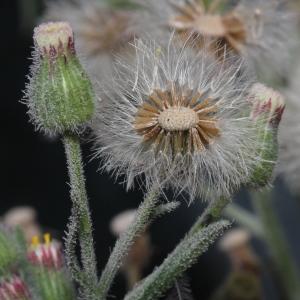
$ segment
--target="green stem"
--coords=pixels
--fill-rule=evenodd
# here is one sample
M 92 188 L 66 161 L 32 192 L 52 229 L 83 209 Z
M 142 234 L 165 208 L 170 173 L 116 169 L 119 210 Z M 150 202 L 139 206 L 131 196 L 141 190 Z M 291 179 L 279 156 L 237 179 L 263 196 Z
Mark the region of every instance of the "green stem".
M 228 198 L 222 197 L 220 197 L 210 203 L 209 205 L 203 213 L 194 224 L 186 236 L 190 236 L 196 232 L 200 229 L 203 228 L 209 224 L 218 220 L 222 214 L 225 207 L 232 201 Z
M 272 206 L 271 190 L 265 189 L 252 193 L 252 200 L 263 227 L 265 240 L 268 246 L 275 263 L 275 267 L 288 299 L 291 300 L 300 300 L 300 279 L 299 272 L 293 259 L 281 226 Z
M 77 220 L 78 233 L 80 244 L 82 267 L 83 265 L 83 272 L 90 286 L 89 289 L 97 284 L 97 272 L 95 252 L 92 231 L 92 224 L 86 190 L 80 143 L 78 136 L 70 134 L 65 134 L 63 138 L 67 160 L 71 191 L 70 190 L 71 199 L 73 204 L 72 215 L 73 220 Z M 76 257 L 69 257 L 70 261 L 74 260 L 74 265 L 76 265 Z
M 206 251 L 211 244 L 230 226 L 230 223 L 226 221 L 220 221 L 210 225 L 205 228 L 200 228 L 191 235 L 183 239 L 169 255 L 159 267 L 154 270 L 154 272 L 144 279 L 142 283 L 126 295 L 125 300 L 154 300 L 164 296 L 165 292 L 174 285 L 174 280 L 182 276 L 183 273 L 196 262 L 199 256 Z
M 156 212 L 156 208 L 158 201 L 159 195 L 157 191 L 153 189 L 146 196 L 143 202 L 138 209 L 135 219 L 126 232 L 120 236 L 116 243 L 114 248 L 110 256 L 105 268 L 102 273 L 98 286 L 98 300 L 102 300 L 106 299 L 107 295 L 115 277 L 121 266 L 124 258 L 127 254 L 135 240 L 137 236 L 141 234 L 154 217 Z

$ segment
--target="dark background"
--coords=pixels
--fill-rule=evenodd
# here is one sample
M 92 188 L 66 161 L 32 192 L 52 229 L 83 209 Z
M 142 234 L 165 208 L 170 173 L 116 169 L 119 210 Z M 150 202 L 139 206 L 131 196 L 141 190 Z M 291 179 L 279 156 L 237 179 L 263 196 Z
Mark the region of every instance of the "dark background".
M 37 1 L 29 0 L 20 1 L 2 0 L 0 4 L 1 13 L 0 22 L 0 38 L 1 44 L 0 51 L 1 81 L 0 85 L 1 93 L 1 144 L 0 149 L 1 164 L 0 215 L 15 205 L 30 205 L 37 209 L 40 223 L 55 232 L 58 236 L 62 236 L 70 213 L 69 191 L 64 152 L 62 145 L 59 138 L 50 140 L 39 133 L 35 132 L 33 126 L 29 124 L 25 105 L 20 104 L 30 64 L 30 55 L 32 48 L 32 29 L 43 9 L 43 5 Z M 126 193 L 123 186 L 117 183 L 106 174 L 100 174 L 97 170 L 99 166 L 99 161 L 90 161 L 90 144 L 84 143 L 83 149 L 86 165 L 87 185 L 95 228 L 95 236 L 99 266 L 99 270 L 103 267 L 114 244 L 114 239 L 109 230 L 109 222 L 112 217 L 125 209 L 137 207 L 142 198 L 142 193 L 138 191 Z M 170 215 L 159 220 L 151 227 L 152 242 L 154 246 L 154 253 L 151 265 L 147 271 L 160 263 L 167 253 L 171 251 L 202 210 L 204 205 L 200 201 L 196 201 L 189 207 L 184 201 L 178 210 Z M 212 289 L 222 282 L 224 275 L 228 270 L 228 262 L 225 256 L 214 246 L 208 253 L 201 257 L 198 264 L 189 273 L 192 283 L 192 287 L 198 299 L 206 299 Z M 280 183 L 276 188 L 276 202 L 295 255 L 300 253 L 299 221 L 300 213 L 300 200 L 297 204 Z M 119 300 L 124 290 L 124 282 L 120 276 L 112 292 Z M 266 288 L 269 300 L 277 300 L 276 292 L 266 276 Z M 261 243 L 254 243 L 261 253 L 263 260 L 266 255 Z M 240 201 L 247 204 L 248 200 L 245 194 L 240 194 Z

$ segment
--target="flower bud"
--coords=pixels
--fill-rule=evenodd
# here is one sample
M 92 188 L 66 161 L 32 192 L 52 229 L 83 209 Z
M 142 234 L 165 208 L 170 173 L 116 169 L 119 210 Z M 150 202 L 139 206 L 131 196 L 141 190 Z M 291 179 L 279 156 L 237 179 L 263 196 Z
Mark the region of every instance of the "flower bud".
M 13 276 L 11 279 L 0 282 L 0 299 L 7 300 L 27 300 L 31 299 L 30 294 L 28 288 L 22 279 L 18 276 Z
M 94 111 L 94 95 L 91 83 L 80 63 L 75 53 L 73 32 L 69 24 L 65 22 L 45 23 L 35 28 L 34 33 L 35 52 L 34 59 L 34 63 L 31 69 L 31 75 L 30 82 L 27 87 L 26 102 L 29 108 L 29 114 L 36 127 L 50 134 L 62 133 L 68 131 L 76 131 L 84 124 L 91 119 Z
M 62 300 L 60 299 L 69 300 L 74 300 L 74 289 L 69 276 L 65 269 L 62 250 L 59 243 L 51 241 L 51 238 L 49 234 L 44 234 L 44 243 L 40 243 L 38 236 L 33 237 L 31 246 L 30 247 L 27 256 L 32 268 L 33 277 L 40 295 L 41 295 L 41 299 Z
M 277 161 L 278 149 L 277 139 L 278 127 L 285 108 L 285 102 L 283 96 L 278 92 L 261 84 L 254 84 L 250 93 L 250 100 L 253 104 L 250 118 L 257 123 L 258 132 L 257 132 L 260 147 L 258 150 L 260 162 L 254 170 L 251 178 L 250 185 L 254 187 L 263 187 L 267 185 L 272 178 L 274 167 Z

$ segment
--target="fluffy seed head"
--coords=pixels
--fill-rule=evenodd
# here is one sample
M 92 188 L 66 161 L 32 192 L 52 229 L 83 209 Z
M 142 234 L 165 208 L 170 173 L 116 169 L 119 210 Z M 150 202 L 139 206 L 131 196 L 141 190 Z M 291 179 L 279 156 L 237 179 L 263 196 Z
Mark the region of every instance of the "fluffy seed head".
M 246 96 L 247 80 L 240 67 L 240 63 L 235 60 L 226 69 L 222 62 L 218 62 L 206 51 L 200 51 L 197 55 L 187 47 L 178 48 L 172 38 L 167 47 L 160 46 L 153 42 L 136 41 L 135 46 L 136 56 L 127 60 L 120 58 L 114 80 L 108 83 L 102 98 L 102 106 L 94 122 L 94 132 L 97 138 L 97 154 L 104 159 L 104 165 L 107 170 L 114 171 L 116 175 L 126 175 L 128 187 L 132 186 L 134 179 L 144 175 L 146 188 L 154 184 L 162 188 L 171 187 L 178 192 L 185 189 L 192 200 L 197 194 L 205 198 L 210 195 L 228 195 L 247 179 L 256 160 L 255 123 L 245 116 L 245 110 L 249 112 L 249 103 Z

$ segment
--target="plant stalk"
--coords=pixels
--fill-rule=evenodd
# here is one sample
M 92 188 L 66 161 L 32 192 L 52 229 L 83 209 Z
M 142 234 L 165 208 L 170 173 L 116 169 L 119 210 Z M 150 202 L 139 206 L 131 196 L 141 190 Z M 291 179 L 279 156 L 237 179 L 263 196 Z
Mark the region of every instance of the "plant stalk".
M 79 136 L 67 133 L 63 136 L 63 144 L 64 144 L 67 161 L 71 189 L 70 194 L 73 206 L 71 219 L 76 220 L 81 253 L 81 261 L 84 273 L 90 286 L 95 288 L 97 283 L 97 271 L 95 251 L 92 230 L 92 224 L 87 194 L 85 185 L 85 181 Z M 73 265 L 77 265 L 76 257 L 69 257 L 69 261 L 75 260 Z M 78 276 L 80 274 L 74 274 Z
M 283 286 L 284 291 L 288 300 L 296 300 L 300 299 L 300 281 L 299 270 L 298 270 L 291 254 L 281 226 L 272 206 L 271 190 L 265 189 L 264 190 L 253 192 L 252 197 L 253 203 L 264 230 L 264 237 L 274 261 L 277 274 Z
M 129 227 L 126 232 L 122 234 L 117 241 L 106 265 L 101 275 L 98 286 L 98 300 L 102 300 L 106 299 L 110 288 L 116 275 L 120 268 L 122 264 L 124 258 L 129 251 L 137 236 L 141 234 L 152 220 L 155 215 L 156 211 L 157 204 L 159 199 L 159 195 L 156 189 L 152 189 L 146 196 L 143 202 L 139 207 L 134 221 Z

